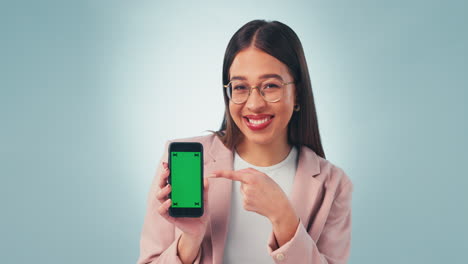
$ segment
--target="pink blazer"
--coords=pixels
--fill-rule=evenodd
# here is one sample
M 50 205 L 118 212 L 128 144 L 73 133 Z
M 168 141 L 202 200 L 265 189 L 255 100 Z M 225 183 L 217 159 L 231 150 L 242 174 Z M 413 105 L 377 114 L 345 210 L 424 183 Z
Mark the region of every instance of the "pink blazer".
M 353 184 L 343 170 L 317 155 L 309 147 L 302 146 L 299 155 L 298 166 L 290 199 L 300 219 L 300 223 L 292 239 L 279 248 L 271 232 L 267 248 L 272 258 L 272 262 L 293 264 L 304 263 L 346 263 L 350 254 L 351 230 L 351 200 L 353 188 Z M 158 169 L 151 186 L 147 202 L 147 210 L 140 239 L 140 255 L 137 263 L 182 263 L 177 255 L 177 244 L 181 234 L 180 230 L 160 216 L 157 211 L 160 204 L 155 195 L 159 189 L 158 179 L 163 167 L 160 161 Z M 222 264 L 223 256 L 227 235 L 231 201 L 231 180 L 221 178 L 210 182 L 209 194 L 210 204 L 210 221 L 198 255 L 194 263 L 213 264 Z M 213 135 L 181 139 L 172 141 L 197 142 L 202 143 L 204 148 L 204 176 L 207 177 L 212 171 L 224 169 L 233 169 L 233 152 L 226 148 L 220 140 Z M 169 142 L 168 141 L 161 161 L 167 161 L 167 149 Z

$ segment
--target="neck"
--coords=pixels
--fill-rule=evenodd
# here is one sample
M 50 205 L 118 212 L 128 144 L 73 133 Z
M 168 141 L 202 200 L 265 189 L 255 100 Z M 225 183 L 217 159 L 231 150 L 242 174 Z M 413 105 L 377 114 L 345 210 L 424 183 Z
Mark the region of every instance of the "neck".
M 242 159 L 251 164 L 257 166 L 266 167 L 274 165 L 284 160 L 288 155 L 292 147 L 292 146 L 288 144 L 286 140 L 273 142 L 270 144 L 257 144 L 245 140 L 236 146 L 236 150 L 238 154 Z

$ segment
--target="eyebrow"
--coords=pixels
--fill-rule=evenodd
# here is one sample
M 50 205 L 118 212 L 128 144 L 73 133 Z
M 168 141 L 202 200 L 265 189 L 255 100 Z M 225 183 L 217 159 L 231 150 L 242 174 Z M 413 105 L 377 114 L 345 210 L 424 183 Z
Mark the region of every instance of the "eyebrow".
M 259 79 L 264 79 L 273 78 L 278 79 L 282 81 L 283 81 L 283 79 L 280 75 L 276 74 L 272 74 L 272 73 L 270 74 L 264 74 L 259 77 Z M 247 80 L 247 78 L 243 76 L 234 76 L 230 79 L 233 80 Z

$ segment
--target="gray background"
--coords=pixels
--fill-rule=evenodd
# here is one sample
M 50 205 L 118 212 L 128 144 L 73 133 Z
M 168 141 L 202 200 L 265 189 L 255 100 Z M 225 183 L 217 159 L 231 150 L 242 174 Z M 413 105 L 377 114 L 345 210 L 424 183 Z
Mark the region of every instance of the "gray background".
M 0 3 L 0 112 L 1 202 L 0 249 L 1 262 L 68 263 L 134 263 L 138 257 L 139 241 L 149 187 L 167 139 L 207 134 L 205 130 L 219 128 L 223 112 L 221 73 L 223 54 L 230 37 L 246 22 L 258 18 L 283 21 L 297 32 L 303 44 L 311 75 L 324 147 L 328 159 L 346 171 L 354 183 L 351 263 L 461 263 L 466 261 L 468 229 L 467 173 L 463 166 L 468 162 L 467 87 L 467 3 L 462 1 L 336 1 L 327 4 L 313 1 L 233 1 L 229 2 L 145 1 L 13 1 Z

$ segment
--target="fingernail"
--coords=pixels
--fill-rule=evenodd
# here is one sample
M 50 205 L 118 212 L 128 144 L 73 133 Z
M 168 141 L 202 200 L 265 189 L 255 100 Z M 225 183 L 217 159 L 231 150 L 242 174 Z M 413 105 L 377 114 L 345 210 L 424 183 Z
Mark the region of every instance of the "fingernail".
M 210 178 L 212 178 L 218 176 L 214 173 L 212 173 L 207 176 Z

